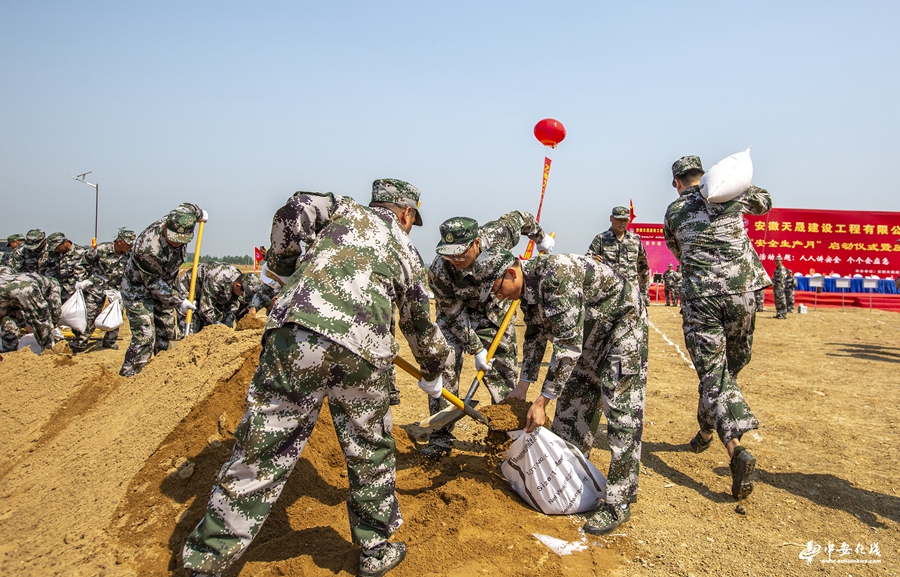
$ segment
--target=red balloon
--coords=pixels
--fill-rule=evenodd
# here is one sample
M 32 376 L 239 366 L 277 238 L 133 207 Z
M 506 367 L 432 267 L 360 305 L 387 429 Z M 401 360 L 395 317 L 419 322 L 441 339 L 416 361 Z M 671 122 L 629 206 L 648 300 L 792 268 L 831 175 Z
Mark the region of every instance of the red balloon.
M 554 119 L 549 118 L 539 121 L 534 128 L 534 135 L 541 143 L 554 149 L 566 136 L 566 131 L 562 123 Z

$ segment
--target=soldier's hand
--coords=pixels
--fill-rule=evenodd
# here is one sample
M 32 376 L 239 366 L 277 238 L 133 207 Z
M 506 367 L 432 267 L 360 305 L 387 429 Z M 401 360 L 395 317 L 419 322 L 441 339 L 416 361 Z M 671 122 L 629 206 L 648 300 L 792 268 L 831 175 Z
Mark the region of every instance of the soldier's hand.
M 75 285 L 74 286 L 75 290 L 82 290 L 88 288 L 93 285 L 93 282 L 89 280 L 85 280 L 81 281 L 76 281 Z
M 535 248 L 541 253 L 551 253 L 555 245 L 555 239 L 547 233 L 540 243 L 535 244 Z
M 475 361 L 476 371 L 481 371 L 488 372 L 492 367 L 492 361 L 490 362 L 487 361 L 487 353 L 486 349 L 482 348 L 475 356 Z
M 432 398 L 440 398 L 442 389 L 443 389 L 442 375 L 439 375 L 435 380 L 431 381 L 426 380 L 424 377 L 418 381 L 418 386 Z
M 195 304 L 185 298 L 179 306 L 179 312 L 184 315 L 189 310 L 196 310 L 197 308 Z
M 201 210 L 201 215 L 198 219 L 199 222 L 208 222 L 209 217 L 208 212 L 202 209 Z
M 530 433 L 534 431 L 537 427 L 542 426 L 546 423 L 546 417 L 545 408 L 549 401 L 551 400 L 541 394 L 534 402 L 528 411 L 527 416 L 525 432 Z

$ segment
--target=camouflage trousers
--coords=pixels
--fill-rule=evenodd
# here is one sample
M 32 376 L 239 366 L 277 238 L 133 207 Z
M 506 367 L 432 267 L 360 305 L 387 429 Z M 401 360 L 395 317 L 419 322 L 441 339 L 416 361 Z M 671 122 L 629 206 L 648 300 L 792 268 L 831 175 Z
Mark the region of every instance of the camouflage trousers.
M 586 321 L 583 351 L 557 402 L 551 431 L 580 449 L 588 457 L 599 429 L 601 415 L 607 419 L 607 434 L 611 457 L 607 481 L 607 503 L 619 504 L 637 501 L 648 361 L 648 327 L 646 313 L 643 309 L 637 322 L 621 323 L 609 330 L 598 322 Z
M 787 311 L 787 305 L 785 291 L 784 287 L 779 285 L 775 285 L 773 289 L 776 311 L 776 315 L 782 316 L 786 315 Z
M 716 431 L 723 444 L 741 436 L 759 425 L 744 398 L 736 380 L 738 374 L 751 360 L 753 334 L 755 326 L 755 296 L 753 291 L 741 294 L 725 295 L 693 299 L 683 303 L 683 328 L 686 345 L 700 380 L 698 388 L 699 396 L 697 418 L 701 432 L 708 433 Z
M 20 334 L 20 329 L 15 317 L 21 317 L 21 315 L 16 315 L 16 311 L 11 311 L 14 313 L 7 316 L 3 316 L 0 322 L 0 352 L 8 352 L 17 350 Z
M 666 301 L 666 306 L 677 305 L 677 294 L 674 287 L 669 284 L 664 284 L 664 290 Z
M 35 339 L 42 348 L 50 348 L 53 344 L 52 330 L 59 320 L 61 312 L 61 305 L 58 292 L 53 291 L 47 296 L 37 287 L 33 285 L 26 285 L 0 295 L 0 340 L 4 351 L 15 351 L 18 347 L 20 328 L 30 327 L 33 332 Z
M 132 298 L 123 291 L 123 303 L 131 332 L 131 342 L 126 352 L 124 361 L 119 374 L 128 377 L 138 374 L 150 360 L 151 356 L 169 348 L 169 344 L 175 335 L 175 309 L 160 306 L 152 297 Z
M 183 551 L 184 567 L 208 574 L 221 571 L 238 559 L 258 533 L 282 491 L 312 432 L 324 399 L 328 399 L 335 430 L 347 463 L 349 487 L 347 506 L 353 543 L 372 550 L 385 542 L 403 524 L 395 489 L 396 475 L 395 445 L 388 399 L 388 386 L 392 370 L 380 370 L 347 349 L 298 325 L 290 324 L 266 332 L 258 368 L 249 387 L 246 412 L 235 432 L 236 442 L 231 459 L 223 466 L 213 487 L 205 516 L 188 538 Z
M 87 347 L 88 341 L 93 332 L 95 320 L 102 310 L 106 298 L 103 290 L 95 290 L 93 286 L 89 288 L 91 289 L 83 291 L 85 301 L 86 311 L 87 327 L 84 333 L 75 332 L 75 337 L 71 344 L 73 349 L 83 349 Z M 115 343 L 118 337 L 119 329 L 106 332 L 103 337 L 102 342 L 104 346 L 109 346 Z
M 504 399 L 518 383 L 519 367 L 517 352 L 517 340 L 514 323 L 510 322 L 506 331 L 503 335 L 493 356 L 492 369 L 486 372 L 482 381 L 490 393 L 493 403 L 497 403 Z M 460 391 L 460 377 L 462 370 L 466 347 L 444 324 L 443 319 L 439 318 L 437 322 L 448 344 L 451 351 L 442 374 L 444 388 L 459 397 Z M 476 331 L 485 349 L 489 348 L 499 328 L 485 316 L 478 324 Z M 453 425 L 431 432 L 429 443 L 451 448 L 454 438 L 452 434 Z M 450 404 L 442 398 L 436 399 L 429 397 L 429 413 L 433 415 Z M 465 389 L 463 396 L 469 391 Z
M 760 312 L 764 310 L 765 288 L 760 289 L 754 293 L 755 307 L 755 312 Z

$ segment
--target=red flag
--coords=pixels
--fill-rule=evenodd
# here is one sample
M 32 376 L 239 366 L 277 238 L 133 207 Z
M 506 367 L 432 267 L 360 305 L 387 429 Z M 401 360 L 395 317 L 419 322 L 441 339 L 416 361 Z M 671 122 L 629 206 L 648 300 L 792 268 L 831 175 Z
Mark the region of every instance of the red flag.
M 259 248 L 260 247 L 254 247 L 254 270 L 257 270 L 258 267 L 258 263 L 263 259 L 262 254 Z
M 629 206 L 630 212 L 629 223 L 629 227 L 634 220 L 636 216 L 634 209 L 633 202 L 630 198 L 629 201 Z

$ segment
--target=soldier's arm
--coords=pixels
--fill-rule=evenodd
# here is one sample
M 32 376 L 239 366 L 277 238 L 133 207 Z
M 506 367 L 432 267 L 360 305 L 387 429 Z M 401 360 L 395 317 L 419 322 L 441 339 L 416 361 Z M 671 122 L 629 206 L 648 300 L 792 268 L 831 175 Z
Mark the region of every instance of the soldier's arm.
M 523 359 L 521 373 L 521 378 L 531 382 L 535 382 L 539 376 L 540 367 L 545 353 L 548 340 L 547 335 L 543 332 L 539 326 L 526 323 L 525 338 L 523 346 Z
M 670 229 L 669 225 L 668 214 L 663 227 L 663 234 L 668 248 L 679 262 L 681 261 L 681 256 L 680 247 L 674 231 Z
M 602 255 L 602 246 L 601 235 L 597 235 L 593 240 L 590 245 L 586 254 L 586 256 L 590 256 L 593 257 Z
M 266 255 L 266 264 L 274 273 L 283 276 L 291 276 L 296 269 L 298 260 L 303 251 L 303 245 L 310 245 L 315 239 L 317 234 L 330 220 L 333 213 L 337 207 L 340 199 L 331 193 L 319 193 L 299 191 L 290 197 L 285 205 L 276 212 L 273 219 L 270 237 L 270 246 Z
M 544 279 L 541 297 L 545 320 L 544 332 L 552 335 L 554 347 L 553 360 L 542 387 L 542 395 L 552 399 L 558 398 L 582 353 L 584 322 L 584 299 L 583 286 L 584 270 L 576 266 L 557 267 L 552 277 Z
M 448 266 L 441 257 L 437 257 L 428 271 L 429 286 L 434 294 L 436 307 L 438 314 L 447 328 L 461 343 L 465 343 L 466 351 L 472 355 L 476 354 L 483 346 L 480 339 L 474 329 L 470 327 L 469 319 L 463 302 L 455 297 L 452 284 L 445 274 Z
M 430 306 L 424 270 L 417 252 L 413 255 L 409 253 L 412 245 L 410 240 L 405 253 L 401 255 L 401 269 L 404 277 L 400 283 L 403 290 L 398 291 L 399 327 L 405 338 L 415 359 L 419 365 L 423 377 L 429 380 L 434 380 L 440 375 L 446 363 L 450 349 L 437 325 L 431 321 Z
M 642 293 L 645 292 L 649 289 L 650 279 L 650 274 L 649 263 L 646 251 L 639 236 L 638 235 L 639 251 L 637 265 L 638 276 L 640 288 Z
M 770 195 L 767 190 L 752 185 L 749 189 L 736 199 L 741 203 L 744 213 L 756 215 L 766 214 L 771 209 L 772 203 Z
M 540 242 L 545 238 L 545 233 L 533 215 L 527 212 L 513 211 L 496 220 L 485 224 L 481 229 L 482 236 L 491 236 L 491 247 L 502 247 L 510 250 L 518 244 L 521 236 L 525 236 L 536 243 Z

